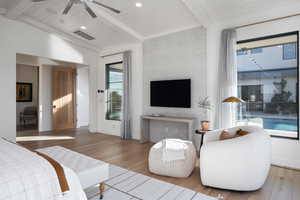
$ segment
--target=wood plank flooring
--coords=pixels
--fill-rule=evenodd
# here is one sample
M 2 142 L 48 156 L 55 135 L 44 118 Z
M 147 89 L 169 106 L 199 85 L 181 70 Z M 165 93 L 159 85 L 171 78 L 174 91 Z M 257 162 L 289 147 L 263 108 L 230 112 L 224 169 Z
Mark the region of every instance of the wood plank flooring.
M 95 134 L 91 133 L 86 129 L 71 129 L 63 131 L 44 133 L 40 135 L 61 136 L 71 136 L 75 139 L 67 140 L 31 141 L 18 143 L 34 149 L 57 145 L 65 147 L 78 152 L 104 161 L 155 178 L 194 190 L 211 196 L 218 196 L 218 194 L 224 195 L 224 200 L 300 200 L 300 171 L 288 169 L 272 166 L 267 180 L 263 188 L 260 190 L 252 192 L 237 192 L 217 189 L 203 186 L 200 180 L 199 164 L 198 164 L 190 177 L 185 179 L 174 178 L 159 176 L 152 174 L 148 171 L 148 154 L 149 150 L 153 144 L 151 143 L 141 144 L 137 141 L 122 141 L 119 137 L 102 134 Z M 34 131 L 29 131 L 25 132 L 18 132 L 17 136 L 38 136 L 39 134 Z

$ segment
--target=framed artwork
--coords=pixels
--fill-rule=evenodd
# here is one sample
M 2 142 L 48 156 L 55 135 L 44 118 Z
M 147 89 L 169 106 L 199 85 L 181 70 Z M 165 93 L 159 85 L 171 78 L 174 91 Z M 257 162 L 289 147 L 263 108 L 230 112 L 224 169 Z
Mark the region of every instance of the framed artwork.
M 16 87 L 16 101 L 19 102 L 32 102 L 32 83 L 25 83 L 17 82 Z

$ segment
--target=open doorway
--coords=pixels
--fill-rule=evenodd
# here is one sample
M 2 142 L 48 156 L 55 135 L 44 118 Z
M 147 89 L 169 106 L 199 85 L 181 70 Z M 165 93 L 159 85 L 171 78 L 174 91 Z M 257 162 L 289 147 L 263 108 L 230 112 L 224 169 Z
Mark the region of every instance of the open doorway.
M 17 136 L 34 136 L 42 134 L 59 133 L 60 130 L 78 128 L 84 126 L 88 126 L 89 118 L 89 85 L 88 68 L 89 67 L 73 63 L 59 61 L 21 54 L 17 54 L 17 84 L 16 88 L 17 108 Z M 28 102 L 19 102 L 20 98 Z
M 38 66 L 31 65 L 25 64 L 17 64 L 16 67 L 16 116 L 17 132 L 36 131 L 38 130 L 38 110 L 39 100 L 38 96 L 39 86 L 39 75 Z

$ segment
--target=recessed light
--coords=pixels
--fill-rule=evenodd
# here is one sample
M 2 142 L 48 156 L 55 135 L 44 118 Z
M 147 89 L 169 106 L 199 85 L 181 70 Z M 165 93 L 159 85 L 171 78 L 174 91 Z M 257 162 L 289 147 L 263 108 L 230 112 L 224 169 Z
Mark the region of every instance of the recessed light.
M 140 2 L 136 2 L 135 6 L 136 4 L 136 8 L 137 6 L 139 8 L 143 6 L 144 5 Z
M 83 30 L 84 30 L 88 29 L 84 26 L 79 27 Z

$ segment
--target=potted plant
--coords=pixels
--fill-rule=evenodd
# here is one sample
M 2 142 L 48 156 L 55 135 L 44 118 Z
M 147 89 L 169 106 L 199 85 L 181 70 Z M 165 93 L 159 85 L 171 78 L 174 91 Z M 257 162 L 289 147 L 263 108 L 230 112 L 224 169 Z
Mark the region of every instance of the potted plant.
M 205 119 L 201 121 L 201 131 L 208 131 L 210 126 L 210 112 L 213 108 L 213 107 L 209 99 L 209 97 L 205 97 L 204 99 L 199 101 L 198 103 L 198 107 L 204 110 L 205 112 Z

